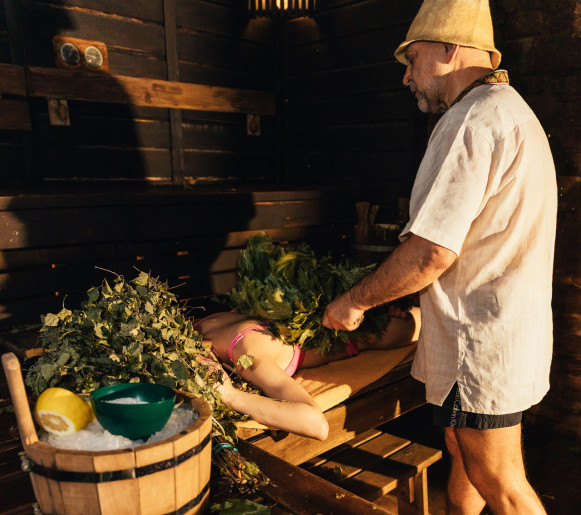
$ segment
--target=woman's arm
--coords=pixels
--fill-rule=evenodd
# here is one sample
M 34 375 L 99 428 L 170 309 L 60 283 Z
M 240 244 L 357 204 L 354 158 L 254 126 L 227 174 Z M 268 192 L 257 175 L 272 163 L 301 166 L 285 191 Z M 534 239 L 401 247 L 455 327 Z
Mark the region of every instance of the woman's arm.
M 276 364 L 268 359 L 255 359 L 254 364 L 247 369 L 239 371 L 241 376 L 261 389 L 268 397 L 241 391 L 234 388 L 228 379 L 217 388 L 221 395 L 223 402 L 237 411 L 249 415 L 256 421 L 271 427 L 323 441 L 327 438 L 329 429 L 328 424 L 319 407 L 308 393 Z

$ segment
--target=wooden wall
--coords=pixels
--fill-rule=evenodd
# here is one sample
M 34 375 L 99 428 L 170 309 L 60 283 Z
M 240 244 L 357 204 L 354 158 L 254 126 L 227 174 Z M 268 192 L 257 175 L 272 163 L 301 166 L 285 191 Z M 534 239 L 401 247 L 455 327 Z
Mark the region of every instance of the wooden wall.
M 108 0 L 5 0 L 0 7 L 0 61 L 31 66 L 55 67 L 51 38 L 57 35 L 104 42 L 107 46 L 111 74 L 132 76 L 274 92 L 276 81 L 278 38 L 277 22 L 269 20 L 249 20 L 246 3 L 235 0 L 138 0 L 127 2 Z M 271 183 L 277 179 L 275 120 L 273 116 L 262 116 L 260 136 L 246 136 L 246 113 L 216 113 L 159 109 L 113 104 L 69 101 L 71 127 L 56 127 L 49 124 L 46 99 L 36 99 L 31 102 L 32 134 L 20 134 L 7 131 L 0 131 L 0 156 L 5 158 L 0 177 L 21 184 L 35 181 L 85 179 L 188 183 L 219 180 L 264 182 Z
M 297 181 L 310 184 L 362 184 L 370 190 L 370 199 L 388 208 L 397 205 L 397 197 L 408 196 L 426 141 L 426 116 L 419 112 L 416 101 L 402 83 L 405 68 L 393 56 L 394 50 L 404 38 L 410 23 L 422 1 L 388 2 L 381 0 L 318 0 L 315 20 L 301 19 L 288 23 L 286 35 L 287 55 L 282 58 L 286 65 L 288 92 L 288 154 L 287 173 Z
M 560 432 L 581 435 L 581 240 L 579 228 L 581 224 L 581 155 L 580 151 L 581 129 L 579 123 L 581 115 L 581 11 L 576 0 L 560 0 L 552 2 L 537 0 L 492 0 L 491 4 L 498 48 L 504 53 L 501 65 L 509 70 L 512 84 L 521 93 L 540 119 L 549 139 L 555 162 L 559 187 L 559 205 L 555 259 L 553 301 L 554 323 L 554 351 L 551 375 L 551 389 L 543 401 L 527 413 L 527 421 Z

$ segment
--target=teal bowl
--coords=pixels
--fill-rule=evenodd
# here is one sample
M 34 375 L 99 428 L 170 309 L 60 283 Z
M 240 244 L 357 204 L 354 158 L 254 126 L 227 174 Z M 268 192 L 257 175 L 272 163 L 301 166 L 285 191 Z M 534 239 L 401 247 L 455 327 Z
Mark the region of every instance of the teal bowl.
M 91 393 L 91 403 L 97 419 L 104 428 L 113 434 L 120 435 L 133 440 L 145 439 L 163 428 L 171 415 L 174 405 L 176 396 L 174 390 L 166 386 L 149 383 L 123 383 L 99 388 Z M 122 401 L 127 398 L 139 401 L 139 404 L 132 401 Z

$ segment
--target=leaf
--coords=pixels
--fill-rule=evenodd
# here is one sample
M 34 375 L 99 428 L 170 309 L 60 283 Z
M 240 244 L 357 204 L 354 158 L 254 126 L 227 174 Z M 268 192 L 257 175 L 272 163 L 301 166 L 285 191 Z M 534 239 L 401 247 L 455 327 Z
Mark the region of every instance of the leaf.
M 94 287 L 87 291 L 89 303 L 90 302 L 95 302 L 98 300 L 99 296 L 99 289 L 98 287 Z
M 186 381 L 189 376 L 189 372 L 185 365 L 181 361 L 177 360 L 171 363 L 171 368 L 176 378 L 181 381 Z
M 236 364 L 238 367 L 238 365 L 242 366 L 245 370 L 249 368 L 253 365 L 254 361 L 254 356 L 245 354 L 245 355 L 240 356 Z
M 58 365 L 55 363 L 45 363 L 40 366 L 40 373 L 44 379 L 48 382 L 52 377 Z
M 72 355 L 65 351 L 60 354 L 57 360 L 57 364 L 58 366 L 62 366 L 66 364 L 66 363 L 70 358 L 71 356 Z
M 149 281 L 149 274 L 148 274 L 144 272 L 140 272 L 138 276 L 132 280 L 133 283 L 140 286 L 147 286 L 147 285 Z
M 221 504 L 214 503 L 210 509 L 211 513 L 215 513 L 227 515 L 269 515 L 271 511 L 270 507 L 245 499 L 230 499 Z
M 318 257 L 307 244 L 299 244 L 293 249 L 280 245 L 275 245 L 270 238 L 263 234 L 251 238 L 240 256 L 237 272 L 238 280 L 235 288 L 225 296 L 225 302 L 231 308 L 252 318 L 257 318 L 270 324 L 269 329 L 284 342 L 291 345 L 298 345 L 304 350 L 313 348 L 328 353 L 335 345 L 340 346 L 346 341 L 343 335 L 337 336 L 335 332 L 323 326 L 321 321 L 326 307 L 332 300 L 343 293 L 373 270 L 375 266 L 359 267 L 345 259 L 338 261 L 329 256 Z M 377 308 L 366 313 L 366 323 L 351 333 L 351 338 L 358 339 L 364 330 L 378 335 L 382 332 L 388 319 L 385 309 Z
M 50 313 L 47 313 L 43 318 L 43 324 L 48 327 L 55 327 L 59 324 L 60 320 L 58 316 L 54 314 Z

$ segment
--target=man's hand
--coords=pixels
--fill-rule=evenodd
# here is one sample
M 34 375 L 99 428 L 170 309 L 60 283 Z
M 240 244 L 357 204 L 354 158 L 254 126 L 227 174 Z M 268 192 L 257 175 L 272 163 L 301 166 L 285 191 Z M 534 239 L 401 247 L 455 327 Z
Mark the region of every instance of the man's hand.
M 322 320 L 322 324 L 330 329 L 350 331 L 357 329 L 363 320 L 364 311 L 354 306 L 349 291 L 330 303 L 327 307 Z

